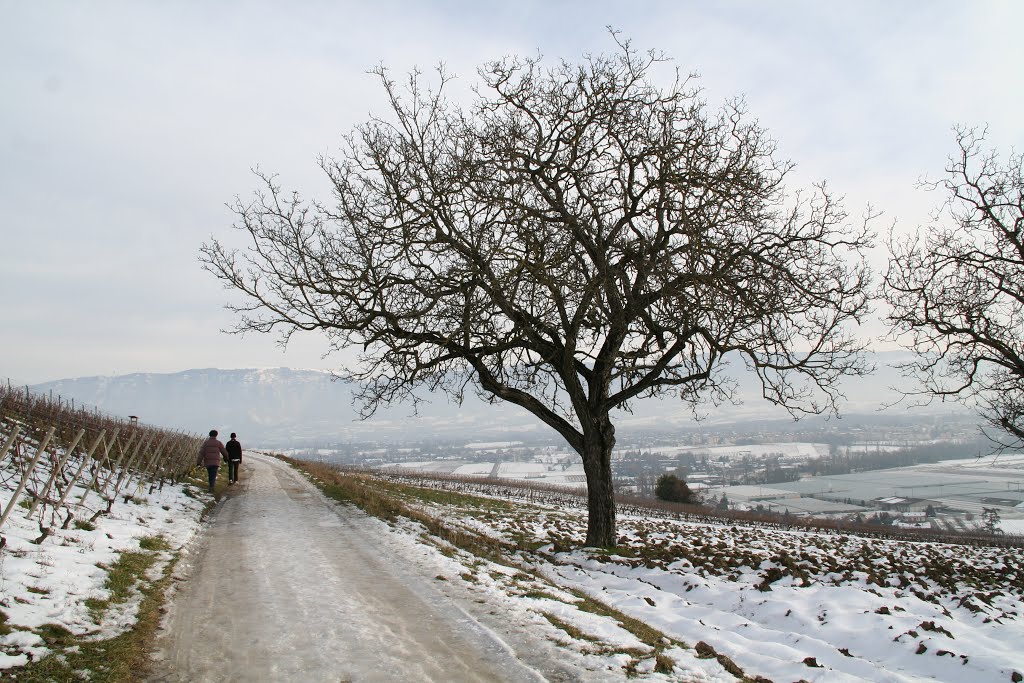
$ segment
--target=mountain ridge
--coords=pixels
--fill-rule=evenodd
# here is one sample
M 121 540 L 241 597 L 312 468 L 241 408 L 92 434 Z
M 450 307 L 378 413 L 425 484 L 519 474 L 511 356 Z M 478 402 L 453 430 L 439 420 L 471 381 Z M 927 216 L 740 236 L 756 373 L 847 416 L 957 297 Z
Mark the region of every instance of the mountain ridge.
M 523 438 L 548 434 L 547 428 L 528 411 L 507 403 L 489 404 L 469 392 L 460 406 L 441 394 L 419 394 L 424 400 L 415 411 L 408 403 L 380 409 L 372 418 L 361 420 L 354 402 L 354 387 L 325 369 L 261 368 L 194 368 L 172 373 L 135 373 L 124 375 L 68 378 L 28 386 L 33 393 L 46 394 L 115 415 L 136 415 L 149 424 L 201 434 L 214 427 L 223 433 L 237 432 L 246 442 L 266 446 L 280 446 L 345 441 L 399 441 L 472 438 L 494 439 Z M 906 357 L 889 353 L 873 356 L 881 372 L 871 377 L 846 379 L 843 389 L 848 398 L 840 404 L 845 415 L 875 413 L 898 398 L 898 393 L 884 387 L 900 380 L 892 362 Z M 753 375 L 732 370 L 729 377 L 736 381 L 741 404 L 702 408 L 704 426 L 750 421 L 792 419 L 784 410 L 763 400 Z M 696 426 L 692 412 L 686 404 L 668 397 L 636 401 L 631 413 L 618 412 L 615 423 L 620 432 L 664 431 Z M 925 415 L 966 411 L 956 404 L 936 404 L 920 411 Z

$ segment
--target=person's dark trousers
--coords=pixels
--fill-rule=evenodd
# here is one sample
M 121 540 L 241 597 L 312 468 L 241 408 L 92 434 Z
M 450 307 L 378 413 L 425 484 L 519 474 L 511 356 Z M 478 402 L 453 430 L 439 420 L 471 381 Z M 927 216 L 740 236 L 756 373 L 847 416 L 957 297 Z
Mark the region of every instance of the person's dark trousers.
M 241 462 L 236 460 L 232 460 L 228 462 L 229 478 L 229 482 L 238 482 L 238 474 L 240 463 Z
M 210 492 L 213 492 L 215 482 L 219 468 L 219 465 L 209 465 L 206 467 L 208 471 L 209 487 Z

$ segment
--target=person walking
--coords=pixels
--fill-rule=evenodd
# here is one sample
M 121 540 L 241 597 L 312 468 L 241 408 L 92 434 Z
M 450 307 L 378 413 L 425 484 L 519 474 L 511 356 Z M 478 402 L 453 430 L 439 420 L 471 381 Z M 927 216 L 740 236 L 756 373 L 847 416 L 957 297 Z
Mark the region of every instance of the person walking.
M 202 445 L 199 450 L 197 464 L 205 466 L 208 472 L 209 486 L 209 492 L 213 493 L 216 478 L 221 460 L 228 461 L 228 453 L 223 443 L 217 439 L 218 431 L 214 429 L 209 432 L 209 437 Z
M 242 458 L 242 448 L 236 437 L 236 433 L 231 433 L 230 438 L 225 447 L 228 453 L 228 461 L 229 485 L 237 482 L 239 469 Z

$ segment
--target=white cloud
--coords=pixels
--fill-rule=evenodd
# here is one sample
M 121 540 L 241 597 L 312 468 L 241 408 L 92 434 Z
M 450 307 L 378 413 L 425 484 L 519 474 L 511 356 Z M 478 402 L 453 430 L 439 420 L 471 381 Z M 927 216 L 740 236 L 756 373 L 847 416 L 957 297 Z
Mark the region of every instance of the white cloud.
M 990 123 L 993 144 L 1024 146 L 1024 133 L 1017 122 L 1024 98 L 1018 84 L 1024 48 L 1016 36 L 1024 6 L 1008 2 L 855 3 L 539 2 L 500 4 L 459 1 L 421 3 L 390 0 L 373 3 L 71 3 L 9 3 L 0 30 L 0 211 L 0 291 L 20 293 L 2 298 L 0 317 L 34 323 L 3 339 L 0 373 L 37 381 L 53 376 L 54 362 L 34 350 L 59 344 L 64 329 L 94 338 L 126 305 L 143 320 L 162 320 L 162 330 L 138 334 L 121 353 L 138 358 L 136 370 L 172 370 L 196 366 L 265 365 L 270 339 L 224 337 L 216 331 L 224 320 L 225 290 L 197 265 L 197 249 L 211 235 L 230 240 L 231 214 L 223 205 L 256 185 L 248 170 L 257 164 L 307 195 L 323 196 L 325 185 L 315 157 L 336 148 L 342 134 L 385 104 L 379 86 L 365 71 L 382 62 L 400 74 L 417 65 L 427 69 L 442 61 L 468 85 L 478 64 L 514 52 L 569 59 L 613 48 L 604 26 L 619 28 L 637 47 L 663 49 L 684 71 L 697 70 L 710 103 L 740 94 L 798 167 L 794 178 L 800 185 L 825 177 L 855 216 L 870 201 L 907 227 L 924 222 L 936 199 L 912 188 L 919 175 L 939 173 L 953 143 L 951 125 Z M 83 347 L 64 366 L 68 375 L 108 371 L 106 355 Z M 281 364 L 330 368 L 318 354 L 294 351 Z M 175 368 L 159 350 L 167 341 L 180 350 Z M 154 349 L 153 367 L 145 367 L 146 349 Z M 193 324 L 207 331 L 197 344 Z

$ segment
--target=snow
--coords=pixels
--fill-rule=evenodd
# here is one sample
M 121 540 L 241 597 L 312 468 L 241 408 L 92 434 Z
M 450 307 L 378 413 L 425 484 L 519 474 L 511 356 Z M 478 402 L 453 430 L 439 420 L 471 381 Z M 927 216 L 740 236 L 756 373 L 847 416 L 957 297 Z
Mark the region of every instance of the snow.
M 750 456 L 756 458 L 763 458 L 770 455 L 779 455 L 785 458 L 798 459 L 810 459 L 828 455 L 830 448 L 828 444 L 800 442 L 781 442 L 777 443 L 740 445 L 710 446 L 660 447 L 642 450 L 660 453 L 675 455 L 688 452 L 695 452 L 701 454 L 705 454 L 710 458 L 736 458 L 744 456 Z
M 1007 534 L 1019 536 L 1024 536 L 1024 519 L 1006 520 L 1004 519 L 1000 521 L 999 527 L 1002 531 Z
M 134 623 L 139 600 L 138 596 L 108 609 L 101 624 L 94 622 L 85 603 L 89 598 L 106 599 L 110 592 L 104 588 L 108 573 L 98 565 L 110 566 L 124 551 L 139 551 L 141 538 L 161 536 L 172 550 L 159 552 L 159 567 L 170 560 L 173 552 L 185 548 L 201 527 L 199 518 L 208 498 L 205 494 L 189 497 L 180 485 L 166 484 L 162 490 L 134 489 L 129 503 L 121 496 L 108 513 L 97 517 L 92 530 L 77 528 L 73 523 L 68 530 L 61 529 L 61 520 L 48 520 L 52 533 L 39 545 L 32 542 L 40 536 L 38 515 L 27 521 L 24 509 L 17 505 L 0 532 L 7 544 L 0 552 L 0 608 L 6 616 L 10 633 L 0 638 L 0 670 L 22 665 L 49 653 L 43 639 L 33 631 L 44 624 L 58 624 L 77 636 L 87 634 L 100 639 L 114 637 Z M 2 472 L 2 481 L 15 481 L 8 460 Z M 0 490 L 0 508 L 6 508 L 12 491 Z M 76 520 L 83 521 L 91 517 L 93 509 L 79 509 Z M 68 500 L 77 500 L 83 491 L 79 488 Z M 96 505 L 98 499 L 93 495 L 85 505 Z
M 494 468 L 494 463 L 486 462 L 484 463 L 473 463 L 461 465 L 454 470 L 453 474 L 457 476 L 478 476 L 485 477 L 490 475 Z
M 700 523 L 621 514 L 619 520 L 620 547 L 637 550 L 638 558 L 610 556 L 590 548 L 561 552 L 552 544 L 529 556 L 532 568 L 553 584 L 566 590 L 580 591 L 688 646 L 705 641 L 749 675 L 782 681 L 909 683 L 919 681 L 1009 681 L 1014 672 L 1024 672 L 1024 657 L 1018 645 L 1024 640 L 1024 552 L 1018 547 L 981 547 L 891 540 L 730 524 Z M 505 540 L 526 536 L 539 540 L 556 535 L 578 545 L 585 529 L 585 514 L 563 500 L 547 506 L 523 504 L 519 512 L 485 517 L 447 504 L 442 511 L 425 507 L 427 513 L 442 514 L 446 524 Z M 666 650 L 684 680 L 736 680 L 711 659 L 696 659 L 689 647 Z M 782 571 L 779 578 L 764 587 L 768 571 L 788 565 L 803 571 Z
M 529 481 L 536 484 L 579 487 L 585 482 L 585 474 L 582 464 L 562 465 L 534 461 L 528 462 L 481 462 L 452 464 L 444 461 L 419 461 L 415 462 L 388 463 L 380 469 L 393 468 L 425 473 L 432 472 L 446 472 L 454 476 L 465 477 L 485 477 Z
M 999 626 L 962 628 L 955 620 L 943 617 L 942 608 L 909 597 L 898 600 L 905 611 L 888 626 L 882 626 L 876 610 L 897 601 L 892 590 L 876 595 L 857 586 L 776 586 L 768 593 L 751 592 L 752 586 L 712 577 L 694 581 L 692 576 L 642 569 L 628 569 L 590 561 L 577 553 L 574 563 L 551 568 L 555 574 L 668 634 L 690 643 L 713 639 L 716 648 L 729 656 L 745 670 L 776 680 L 848 681 L 983 680 L 1008 680 L 1009 675 L 1002 668 L 1008 661 L 1023 665 L 1016 644 L 1024 633 L 1017 622 L 1009 630 Z M 949 662 L 940 657 L 914 655 L 921 642 L 932 652 L 945 648 L 953 650 L 960 672 L 950 679 Z M 933 621 L 956 634 L 955 640 L 941 634 L 905 635 L 924 621 Z M 809 655 L 824 667 L 816 674 L 802 662 Z M 848 658 L 838 650 L 845 646 L 853 656 Z M 884 638 L 871 637 L 881 629 Z
M 411 521 L 362 523 L 393 565 L 425 578 L 438 577 L 435 587 L 522 656 L 524 641 L 530 656 L 560 657 L 583 680 L 691 681 L 721 683 L 737 681 L 717 658 L 699 655 L 693 646 L 704 641 L 750 676 L 763 676 L 775 681 L 910 683 L 929 681 L 1009 681 L 1014 672 L 1024 672 L 1024 605 L 1020 577 L 1024 557 L 1020 548 L 988 548 L 904 542 L 620 514 L 619 530 L 624 548 L 660 548 L 657 561 L 611 556 L 592 549 L 562 550 L 552 544 L 515 557 L 518 567 L 483 560 L 427 536 L 423 527 Z M 8 544 L 0 553 L 0 603 L 12 632 L 0 639 L 0 669 L 10 669 L 47 654 L 43 640 L 31 630 L 49 622 L 75 633 L 111 637 L 132 623 L 138 602 L 130 600 L 100 626 L 91 621 L 84 600 L 105 597 L 105 572 L 96 565 L 112 563 L 120 552 L 139 549 L 140 538 L 161 535 L 173 550 L 159 554 L 165 563 L 176 550 L 192 560 L 190 541 L 198 534 L 206 494 L 186 495 L 181 486 L 166 485 L 161 491 L 136 490 L 134 502 L 117 501 L 110 514 L 97 517 L 95 530 L 58 529 L 39 546 L 30 542 L 40 531 L 17 509 L 1 531 Z M 482 516 L 478 508 L 423 508 L 450 526 L 497 538 L 565 539 L 578 546 L 585 523 L 585 512 L 564 503 L 522 505 L 503 515 Z M 675 664 L 671 672 L 656 673 L 653 652 L 614 617 L 579 608 L 581 593 L 661 631 L 669 639 L 661 653 Z M 346 519 L 324 508 L 319 523 L 288 527 L 296 553 L 315 550 L 301 534 L 321 528 L 330 532 Z M 765 574 L 781 566 L 787 556 L 807 571 L 804 579 L 786 571 L 764 591 Z M 313 580 L 290 585 L 307 604 L 319 602 L 321 589 Z M 942 566 L 957 575 L 946 584 L 923 570 Z M 567 624 L 587 636 L 583 642 L 553 624 Z M 981 586 L 965 575 L 970 567 L 985 576 Z M 1003 522 L 1006 532 L 1021 533 L 1016 523 Z M 308 495 L 309 505 L 324 506 L 317 494 Z M 995 591 L 1001 576 L 1013 577 Z M 714 565 L 731 557 L 728 567 Z

